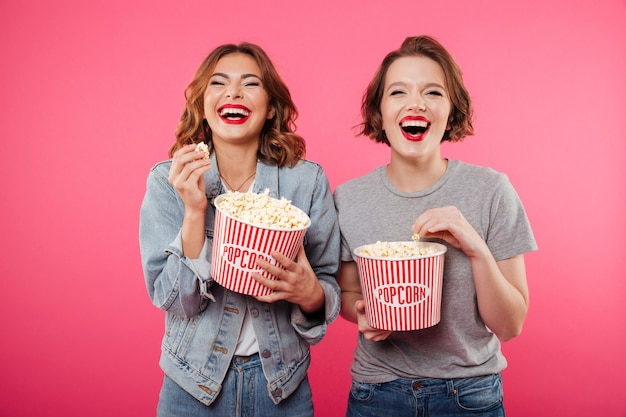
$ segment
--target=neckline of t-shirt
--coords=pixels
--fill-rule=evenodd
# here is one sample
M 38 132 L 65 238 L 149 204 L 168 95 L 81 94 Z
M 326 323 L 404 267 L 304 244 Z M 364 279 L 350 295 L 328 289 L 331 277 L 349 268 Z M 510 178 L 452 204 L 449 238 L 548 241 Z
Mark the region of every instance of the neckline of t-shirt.
M 408 197 L 412 198 L 423 197 L 438 191 L 448 180 L 456 169 L 457 167 L 457 161 L 448 159 L 448 165 L 444 173 L 435 184 L 425 189 L 414 192 L 406 192 L 396 189 L 389 179 L 386 168 L 386 165 L 379 167 L 379 173 L 382 181 L 386 188 L 392 193 L 402 197 Z

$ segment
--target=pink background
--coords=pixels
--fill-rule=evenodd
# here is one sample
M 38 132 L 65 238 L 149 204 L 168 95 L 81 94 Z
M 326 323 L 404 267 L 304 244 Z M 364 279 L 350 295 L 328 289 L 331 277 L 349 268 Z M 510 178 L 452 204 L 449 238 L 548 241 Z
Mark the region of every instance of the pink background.
M 363 1 L 318 0 L 314 2 L 280 1 L 66 1 L 0 0 L 0 127 L 1 147 L 0 288 L 0 416 L 152 416 L 162 378 L 157 362 L 165 314 L 152 306 L 145 291 L 138 252 L 138 212 L 150 166 L 165 157 L 183 106 L 183 91 L 204 56 L 219 43 L 247 40 L 259 43 L 269 52 L 288 84 L 301 113 L 298 130 L 308 139 L 308 158 L 324 165 L 333 186 L 387 162 L 388 149 L 353 136 L 362 92 L 384 54 L 399 45 L 406 35 L 426 33 L 440 38 L 461 64 L 476 107 L 476 135 L 459 144 L 444 145 L 444 155 L 508 172 L 527 209 L 541 250 L 526 256 L 532 306 L 522 336 L 503 345 L 511 366 L 504 372 L 508 416 L 626 416 L 626 408 L 620 385 L 626 373 L 625 199 L 626 113 L 626 2 L 622 0 L 531 0 L 522 2 L 389 0 L 385 6 L 365 6 Z M 327 338 L 313 349 L 312 383 L 318 416 L 343 416 L 350 382 L 349 366 L 356 337 L 356 327 L 340 319 L 331 326 Z

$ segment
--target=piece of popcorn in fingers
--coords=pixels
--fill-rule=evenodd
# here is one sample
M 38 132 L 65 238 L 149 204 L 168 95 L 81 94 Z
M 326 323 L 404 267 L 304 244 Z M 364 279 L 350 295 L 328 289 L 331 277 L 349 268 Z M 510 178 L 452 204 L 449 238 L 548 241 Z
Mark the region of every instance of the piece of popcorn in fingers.
M 195 149 L 195 151 L 204 153 L 203 159 L 209 159 L 210 157 L 209 149 L 207 144 L 203 142 L 199 142 L 201 143 L 198 143 Z

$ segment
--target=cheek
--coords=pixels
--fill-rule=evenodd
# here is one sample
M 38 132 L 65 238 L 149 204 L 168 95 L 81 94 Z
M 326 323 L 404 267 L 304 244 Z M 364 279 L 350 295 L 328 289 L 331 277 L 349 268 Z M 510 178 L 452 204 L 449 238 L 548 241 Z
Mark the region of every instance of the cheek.
M 383 130 L 384 130 L 393 126 L 396 124 L 396 114 L 398 113 L 387 104 L 383 100 L 380 107 L 380 112 L 382 120 L 382 126 Z
M 269 97 L 265 94 L 260 94 L 253 96 L 251 96 L 252 101 L 257 111 L 262 110 L 266 112 L 268 116 L 268 118 L 270 118 L 269 116 L 273 115 L 273 111 L 274 111 L 272 107 L 270 107 Z
M 438 124 L 442 124 L 447 126 L 452 119 L 452 111 L 451 106 L 447 103 L 434 103 L 430 108 L 431 110 L 436 116 Z
M 219 118 L 217 112 L 218 101 L 211 97 L 205 97 L 203 104 L 203 109 L 204 117 L 207 121 L 212 122 L 216 122 Z
M 222 95 L 222 91 L 214 89 L 207 89 L 203 96 L 203 104 L 206 110 L 210 109 L 214 110 L 216 106 Z
M 207 97 L 205 97 L 203 103 L 203 108 L 205 116 L 210 116 L 213 112 L 211 105 L 210 99 Z

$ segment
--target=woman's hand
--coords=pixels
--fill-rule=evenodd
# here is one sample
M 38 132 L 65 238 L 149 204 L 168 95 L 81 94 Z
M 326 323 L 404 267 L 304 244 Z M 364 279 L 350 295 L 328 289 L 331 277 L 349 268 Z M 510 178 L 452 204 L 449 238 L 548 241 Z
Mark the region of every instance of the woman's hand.
M 191 144 L 183 147 L 174 153 L 168 179 L 180 196 L 185 206 L 185 212 L 181 229 L 183 254 L 192 259 L 197 259 L 204 244 L 205 238 L 205 220 L 208 203 L 206 196 L 205 184 L 203 175 L 211 168 L 211 162 L 207 159 L 203 159 L 204 153 L 195 151 L 197 145 Z
M 341 289 L 341 314 L 343 318 L 358 325 L 359 331 L 363 334 L 366 339 L 376 341 L 384 340 L 393 332 L 373 328 L 368 325 L 365 313 L 365 305 L 360 284 L 357 264 L 353 261 L 344 261 L 341 265 L 338 281 Z
M 211 168 L 211 162 L 207 159 L 203 159 L 204 153 L 195 151 L 196 144 L 191 144 L 183 147 L 174 153 L 168 179 L 172 186 L 176 189 L 184 203 L 187 210 L 204 212 L 208 204 L 206 197 L 205 185 L 203 175 Z
M 413 232 L 425 237 L 439 238 L 460 249 L 469 257 L 477 296 L 478 310 L 486 326 L 497 335 L 500 340 L 505 341 L 509 340 L 520 334 L 528 309 L 528 290 L 523 255 L 519 255 L 514 257 L 496 262 L 486 243 L 456 207 L 450 206 L 439 208 L 429 209 L 417 218 L 412 226 Z
M 296 261 L 292 261 L 281 253 L 276 251 L 272 252 L 271 255 L 283 268 L 277 265 L 273 265 L 261 259 L 257 259 L 257 265 L 261 268 L 277 278 L 276 280 L 271 280 L 257 273 L 253 273 L 253 278 L 260 283 L 273 290 L 273 292 L 265 296 L 256 297 L 260 301 L 271 303 L 280 300 L 285 300 L 298 305 L 303 312 L 307 314 L 314 313 L 324 307 L 325 296 L 322 288 L 306 256 L 303 245 L 301 246 L 296 256 Z
M 378 341 L 386 340 L 392 331 L 377 329 L 372 327 L 368 325 L 367 320 L 365 314 L 365 303 L 362 299 L 355 302 L 355 308 L 357 316 L 357 322 L 359 330 L 367 340 Z
M 412 228 L 413 232 L 424 238 L 438 238 L 443 240 L 455 247 L 461 249 L 469 258 L 485 254 L 488 249 L 485 242 L 463 215 L 456 207 L 452 206 L 428 209 L 414 221 Z

